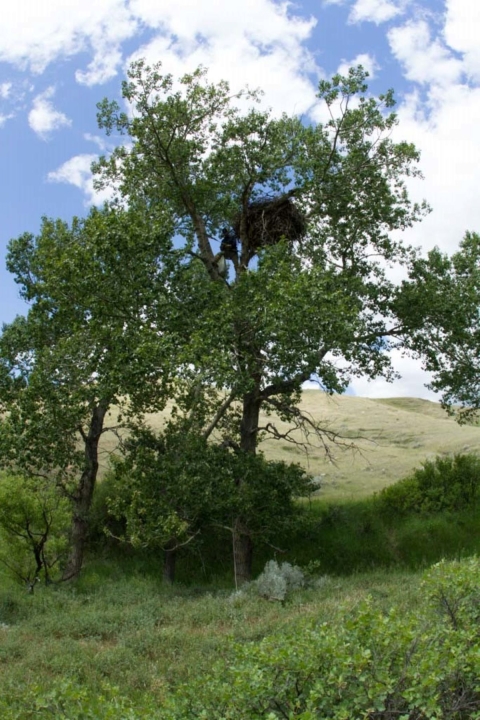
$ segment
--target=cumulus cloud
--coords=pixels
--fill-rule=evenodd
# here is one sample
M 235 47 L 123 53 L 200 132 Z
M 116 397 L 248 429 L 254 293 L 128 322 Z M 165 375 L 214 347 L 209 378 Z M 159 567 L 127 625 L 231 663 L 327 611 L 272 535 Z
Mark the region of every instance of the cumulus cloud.
M 71 158 L 60 166 L 57 170 L 53 171 L 48 174 L 48 181 L 53 182 L 64 183 L 73 185 L 78 188 L 85 194 L 85 205 L 100 205 L 112 198 L 112 191 L 108 189 L 100 191 L 95 190 L 91 170 L 92 163 L 98 159 L 98 155 L 94 154 L 81 154 Z
M 12 83 L 10 82 L 5 82 L 0 84 L 0 98 L 5 99 L 7 99 L 10 95 L 12 87 Z
M 120 60 L 118 49 L 121 43 L 132 36 L 137 31 L 137 25 L 124 0 L 71 0 L 67 3 L 62 0 L 49 0 L 43 3 L 36 0 L 18 0 L 13 4 L 7 4 L 2 9 L 2 22 L 0 26 L 0 60 L 40 74 L 51 63 L 58 58 L 71 56 L 87 50 L 94 56 L 87 70 L 79 72 L 78 80 L 87 84 L 104 81 L 114 74 Z
M 447 93 L 438 88 L 431 88 L 427 102 L 431 110 L 427 114 L 425 104 L 418 93 L 412 93 L 398 109 L 400 123 L 395 134 L 396 138 L 414 142 L 421 151 L 421 168 L 425 176 L 425 181 L 416 180 L 409 182 L 410 196 L 417 201 L 425 196 L 434 211 L 423 221 L 404 235 L 411 243 L 427 248 L 437 245 L 444 251 L 455 251 L 466 230 L 480 231 L 480 204 L 478 200 L 478 189 L 480 185 L 480 146 L 478 142 L 478 128 L 480 124 L 480 88 L 470 88 L 465 85 L 454 85 L 449 88 Z
M 51 86 L 33 99 L 33 106 L 28 117 L 28 121 L 31 129 L 43 139 L 47 139 L 48 135 L 53 131 L 63 127 L 71 125 L 71 120 L 63 113 L 55 109 L 50 99 L 55 95 L 55 88 Z
M 478 38 L 480 23 L 480 3 L 469 0 L 446 0 L 446 11 L 444 37 L 449 46 L 457 52 L 463 54 L 463 62 L 466 73 L 475 81 L 480 81 L 480 46 Z
M 0 112 L 0 128 L 10 119 L 14 117 L 14 114 L 1 114 Z
M 151 60 L 162 58 L 167 66 L 180 65 L 185 72 L 201 62 L 213 67 L 213 71 L 239 84 L 252 81 L 252 77 L 267 90 L 271 89 L 284 105 L 288 96 L 292 92 L 291 111 L 296 103 L 301 105 L 301 112 L 313 100 L 305 101 L 304 93 L 312 90 L 305 76 L 316 67 L 304 44 L 316 21 L 291 13 L 289 3 L 278 3 L 271 0 L 246 0 L 242 3 L 219 3 L 215 0 L 204 0 L 199 5 L 187 0 L 131 0 L 130 4 L 123 0 L 72 0 L 66 5 L 63 0 L 40 2 L 36 0 L 18 0 L 17 4 L 5 7 L 0 28 L 0 59 L 36 73 L 42 73 L 48 65 L 59 58 L 72 57 L 81 52 L 90 53 L 91 60 L 86 68 L 76 69 L 76 82 L 88 85 L 105 82 L 116 73 L 123 60 L 122 44 L 147 28 L 153 40 L 140 50 Z
M 403 66 L 405 75 L 408 79 L 417 83 L 426 84 L 434 83 L 446 86 L 458 81 L 464 71 L 463 62 L 452 54 L 439 37 L 432 39 L 430 27 L 425 20 L 413 20 L 402 26 L 393 28 L 388 32 L 388 37 L 393 54 Z
M 388 21 L 402 13 L 404 3 L 397 0 L 356 0 L 350 12 L 349 18 L 349 22 L 354 23 L 358 23 L 367 21 L 379 24 Z
M 106 151 L 108 147 L 108 143 L 105 137 L 100 136 L 89 133 L 85 133 L 84 138 L 86 141 L 94 143 L 99 149 L 102 153 Z
M 363 53 L 358 55 L 351 60 L 347 61 L 343 60 L 338 68 L 337 73 L 344 75 L 348 75 L 349 68 L 359 66 L 357 65 L 362 65 L 365 70 L 369 73 L 370 79 L 374 78 L 379 67 L 375 57 L 367 53 Z
M 411 22 L 389 31 L 388 38 L 394 55 L 402 65 L 406 76 L 413 84 L 413 89 L 405 97 L 398 109 L 400 124 L 394 136 L 398 139 L 406 139 L 414 142 L 421 152 L 421 167 L 425 176 L 425 182 L 416 180 L 409 182 L 410 195 L 417 201 L 425 196 L 434 211 L 425 220 L 407 233 L 406 237 L 414 244 L 429 248 L 437 244 L 444 251 L 454 251 L 467 229 L 480 232 L 480 204 L 478 200 L 478 188 L 480 184 L 480 146 L 478 142 L 478 129 L 480 122 L 480 89 L 465 82 L 465 69 L 469 62 L 468 54 L 457 56 L 444 42 L 451 29 L 451 20 L 464 5 L 463 0 L 449 0 L 449 11 L 445 18 L 445 26 L 434 33 L 434 25 L 429 26 L 425 20 Z M 464 23 L 465 35 L 461 36 L 460 25 L 456 25 L 457 45 L 461 45 L 461 37 L 469 37 L 469 30 Z
M 391 397 L 415 397 L 437 401 L 441 400 L 439 395 L 425 387 L 432 379 L 430 374 L 422 370 L 420 362 L 412 358 L 403 355 L 398 351 L 392 351 L 392 359 L 394 367 L 401 374 L 401 379 L 393 382 L 388 382 L 384 379 L 368 380 L 368 378 L 354 378 L 350 387 L 354 394 L 358 396 L 374 398 Z
M 305 113 L 315 101 L 315 86 L 309 75 L 320 74 L 313 57 L 305 45 L 315 24 L 315 20 L 293 15 L 286 4 L 275 3 L 270 0 L 246 0 L 242 3 L 220 3 L 210 0 L 194 5 L 188 0 L 179 0 L 174 5 L 168 0 L 132 0 L 130 7 L 142 23 L 158 31 L 155 37 L 136 52 L 132 58 L 145 57 L 151 63 L 161 59 L 166 71 L 178 76 L 201 64 L 209 68 L 212 80 L 227 79 L 235 90 L 247 84 L 262 87 L 265 91 L 268 104 L 277 112 Z

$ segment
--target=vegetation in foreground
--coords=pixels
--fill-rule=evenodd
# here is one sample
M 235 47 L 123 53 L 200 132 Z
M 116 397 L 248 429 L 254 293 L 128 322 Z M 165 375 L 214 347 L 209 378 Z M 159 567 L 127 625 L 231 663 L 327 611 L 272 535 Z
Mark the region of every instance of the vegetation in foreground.
M 480 525 L 476 503 L 479 460 L 474 455 L 427 463 L 409 478 L 364 501 L 332 504 L 316 502 L 302 508 L 302 521 L 286 539 L 288 545 L 279 566 L 271 561 L 260 580 L 237 593 L 231 588 L 230 554 L 223 541 L 202 547 L 202 555 L 185 549 L 178 575 L 190 584 L 162 584 L 162 558 L 99 542 L 92 549 L 85 572 L 75 584 L 39 585 L 31 595 L 0 574 L 0 712 L 5 720 L 58 717 L 67 720 L 160 720 L 235 720 L 299 718 L 306 720 L 367 718 L 371 720 L 446 718 L 453 720 L 480 717 L 480 668 L 479 639 L 480 561 L 469 553 L 480 553 Z M 257 559 L 258 568 L 273 552 L 267 545 Z M 420 570 L 444 556 L 463 560 L 442 561 L 429 570 Z M 98 495 L 97 521 L 102 522 L 102 496 Z M 285 561 L 303 567 L 303 574 Z
M 480 670 L 478 608 L 480 581 L 480 560 L 472 558 L 457 562 L 441 563 L 425 573 L 373 572 L 342 578 L 319 576 L 310 587 L 294 591 L 282 602 L 268 602 L 247 589 L 240 593 L 200 586 L 170 588 L 149 575 L 110 563 L 94 561 L 77 585 L 42 589 L 32 596 L 20 594 L 17 588 L 2 587 L 0 595 L 1 716 L 6 720 L 53 717 L 68 720 L 105 720 L 119 717 L 134 720 L 184 720 L 191 718 L 234 720 L 299 718 L 374 719 L 476 718 L 480 716 Z

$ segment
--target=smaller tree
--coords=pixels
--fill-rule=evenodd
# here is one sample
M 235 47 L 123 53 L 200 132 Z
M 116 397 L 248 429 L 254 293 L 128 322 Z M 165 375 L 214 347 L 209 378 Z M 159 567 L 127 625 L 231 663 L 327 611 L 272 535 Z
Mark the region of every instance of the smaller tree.
M 406 324 L 410 326 L 409 345 L 423 359 L 425 369 L 433 374 L 431 388 L 442 393 L 442 405 L 462 423 L 477 419 L 480 408 L 480 234 L 467 231 L 457 252 L 450 257 L 435 247 L 426 258 L 417 258 L 411 269 L 409 280 L 403 283 L 398 296 L 398 309 Z
M 215 527 L 220 527 L 234 534 L 234 526 L 239 516 L 248 528 L 249 538 L 267 542 L 296 515 L 295 498 L 308 495 L 313 489 L 311 480 L 300 466 L 281 462 L 269 462 L 260 454 L 255 456 L 223 446 L 210 444 L 198 433 L 185 431 L 184 424 L 171 424 L 160 436 L 144 426 L 135 428 L 126 443 L 124 456 L 113 460 L 111 479 L 112 491 L 107 501 L 111 512 L 117 519 L 125 519 L 127 529 L 121 539 L 137 547 L 157 549 L 164 553 L 164 579 L 169 582 L 174 581 L 177 552 L 180 548 L 191 544 Z M 249 479 L 248 485 L 238 481 L 246 475 Z
M 90 508 L 100 463 L 99 444 L 105 432 L 118 430 L 125 416 L 148 404 L 150 408 L 159 409 L 164 404 L 170 380 L 168 365 L 174 343 L 159 320 L 153 325 L 146 316 L 144 308 L 161 304 L 165 312 L 156 314 L 166 322 L 166 299 L 170 291 L 168 277 L 177 257 L 171 250 L 169 221 L 158 211 L 154 212 L 138 205 L 127 210 L 111 207 L 91 211 L 86 219 L 73 218 L 71 226 L 59 220 L 44 219 L 38 237 L 27 233 L 10 242 L 7 264 L 30 307 L 26 317 L 17 317 L 10 325 L 4 326 L 0 335 L 0 466 L 12 474 L 49 481 L 56 487 L 61 487 L 72 504 L 71 551 L 64 569 L 64 579 L 76 577 L 81 570 L 88 534 Z
M 43 576 L 46 585 L 51 581 L 58 567 L 60 560 L 64 557 L 68 547 L 68 529 L 70 521 L 70 506 L 68 502 L 51 483 L 23 477 L 0 476 L 0 562 L 33 593 L 35 583 Z

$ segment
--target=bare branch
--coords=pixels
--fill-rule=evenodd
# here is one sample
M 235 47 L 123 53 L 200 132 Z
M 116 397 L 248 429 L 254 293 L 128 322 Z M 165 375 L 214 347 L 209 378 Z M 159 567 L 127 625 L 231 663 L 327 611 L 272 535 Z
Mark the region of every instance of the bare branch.
M 228 409 L 235 398 L 236 393 L 232 389 L 232 391 L 225 399 L 217 411 L 214 417 L 203 433 L 203 436 L 206 441 L 216 427 L 218 423 L 223 417 Z

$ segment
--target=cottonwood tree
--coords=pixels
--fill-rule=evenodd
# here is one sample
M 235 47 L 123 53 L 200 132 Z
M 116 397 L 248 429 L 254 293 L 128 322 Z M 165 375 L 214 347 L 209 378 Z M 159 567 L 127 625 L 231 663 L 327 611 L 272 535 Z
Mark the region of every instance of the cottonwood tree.
M 362 67 L 320 83 L 317 99 L 329 118 L 323 123 L 304 125 L 297 117 L 277 117 L 256 107 L 257 92 L 232 94 L 227 83 L 210 84 L 203 68 L 177 79 L 162 73 L 160 64 L 150 68 L 141 60 L 132 65 L 122 91 L 129 112 L 106 100 L 99 104 L 99 124 L 108 134 L 121 133 L 127 140 L 94 166 L 97 187 L 113 186 L 124 202 L 144 201 L 152 207 L 166 207 L 173 219 L 175 233 L 191 257 L 190 274 L 184 272 L 185 307 L 191 309 L 190 342 L 180 376 L 191 381 L 189 403 L 198 391 L 209 396 L 200 424 L 205 437 L 214 432 L 235 451 L 253 455 L 263 434 L 291 438 L 278 430 L 273 417 L 262 425 L 260 411 L 274 412 L 327 442 L 329 434 L 303 414 L 297 406 L 303 383 L 314 376 L 326 392 L 343 392 L 354 375 L 394 377 L 388 349 L 406 347 L 410 318 L 396 314 L 396 287 L 387 272 L 388 265 L 411 266 L 416 253 L 390 234 L 419 220 L 428 207 L 409 202 L 404 179 L 418 174 L 418 153 L 412 144 L 392 141 L 391 134 L 397 122 L 392 91 L 376 98 L 369 95 Z M 239 514 L 234 523 L 234 556 L 238 582 L 250 578 L 253 537 L 246 518 Z M 238 487 L 255 481 L 241 472 L 234 481 Z M 245 111 L 238 110 L 240 101 L 251 106 Z
M 467 231 L 457 252 L 450 257 L 435 247 L 426 258 L 418 258 L 412 267 L 409 279 L 405 281 L 399 294 L 398 312 L 411 324 L 410 345 L 423 359 L 425 368 L 433 373 L 432 389 L 442 393 L 442 405 L 462 423 L 477 420 L 480 407 L 480 235 Z
M 170 378 L 168 370 L 172 347 L 159 324 L 165 319 L 165 297 L 170 264 L 176 262 L 170 240 L 171 229 L 166 215 L 133 208 L 126 210 L 111 208 L 93 210 L 85 220 L 74 219 L 71 225 L 59 220 L 44 219 L 38 235 L 26 234 L 10 242 L 7 264 L 30 307 L 26 317 L 18 317 L 3 329 L 0 339 L 0 464 L 12 472 L 49 482 L 70 499 L 72 506 L 71 553 L 64 570 L 64 579 L 77 576 L 82 565 L 88 532 L 88 518 L 99 467 L 99 440 L 105 432 L 118 430 L 123 424 L 122 416 L 138 413 L 148 399 L 149 408 L 162 408 Z M 145 306 L 156 307 L 157 326 L 150 325 L 144 313 Z

